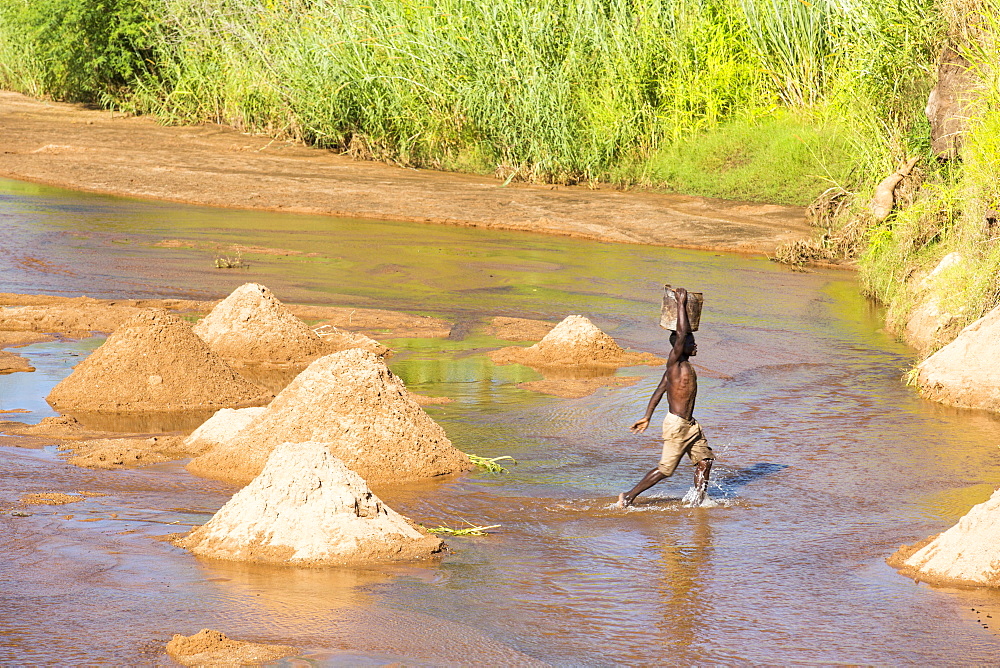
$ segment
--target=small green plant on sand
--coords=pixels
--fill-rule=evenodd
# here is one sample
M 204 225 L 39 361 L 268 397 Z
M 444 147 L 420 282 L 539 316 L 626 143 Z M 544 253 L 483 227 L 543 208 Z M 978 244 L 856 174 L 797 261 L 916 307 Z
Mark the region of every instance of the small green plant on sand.
M 241 251 L 237 251 L 236 257 L 220 256 L 215 257 L 215 267 L 221 269 L 244 268 L 248 267 L 249 263 L 244 263 L 242 259 Z
M 492 458 L 488 458 L 472 454 L 466 453 L 472 463 L 478 467 L 490 473 L 509 473 L 508 469 L 497 462 L 504 460 L 510 460 L 515 466 L 517 462 L 513 457 L 507 456 L 503 456 Z
M 920 369 L 918 365 L 915 364 L 903 374 L 903 380 L 906 386 L 911 387 L 916 387 Z
M 469 526 L 465 528 L 453 528 L 441 525 L 434 527 L 423 527 L 429 532 L 435 534 L 442 534 L 454 536 L 486 536 L 489 529 L 499 528 L 502 525 L 492 525 L 486 526 L 476 525 L 466 522 Z

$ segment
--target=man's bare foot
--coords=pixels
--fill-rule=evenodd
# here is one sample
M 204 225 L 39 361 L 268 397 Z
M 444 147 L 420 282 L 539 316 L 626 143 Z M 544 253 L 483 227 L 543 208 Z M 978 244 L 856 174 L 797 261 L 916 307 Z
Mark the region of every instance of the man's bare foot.
M 625 495 L 625 493 L 620 493 L 618 499 L 618 503 L 617 501 L 616 507 L 624 509 L 625 508 L 632 505 L 632 501 L 628 500 Z

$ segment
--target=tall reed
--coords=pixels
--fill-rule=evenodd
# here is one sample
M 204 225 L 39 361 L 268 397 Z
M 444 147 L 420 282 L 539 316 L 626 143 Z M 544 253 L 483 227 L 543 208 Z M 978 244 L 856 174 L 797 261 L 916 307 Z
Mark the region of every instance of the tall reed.
M 36 14 L 12 12 L 9 7 L 29 0 L 0 2 L 0 30 L 32 36 L 5 55 L 0 45 L 0 77 L 5 85 L 73 100 L 101 87 L 115 90 L 105 101 L 177 122 L 212 119 L 255 131 L 298 137 L 317 145 L 404 164 L 496 172 L 500 178 L 566 182 L 638 178 L 642 164 L 666 146 L 678 146 L 733 119 L 752 119 L 782 105 L 818 115 L 817 128 L 829 127 L 828 117 L 860 116 L 867 122 L 846 124 L 862 133 L 858 146 L 891 145 L 879 135 L 909 133 L 911 111 L 891 87 L 915 80 L 912 72 L 885 52 L 899 45 L 890 21 L 871 21 L 889 12 L 871 0 L 778 0 L 298 0 L 118 0 L 116 18 L 141 17 L 142 30 L 125 33 L 132 41 L 117 41 L 122 53 L 140 53 L 141 69 L 130 59 L 112 73 L 128 75 L 124 83 L 95 75 L 61 87 L 52 84 L 60 56 L 33 58 L 27 71 L 15 71 L 16 53 L 61 54 L 58 34 L 39 29 L 47 23 Z M 38 0 L 73 7 L 96 6 L 100 0 Z M 873 119 L 888 108 L 904 110 L 885 126 Z M 927 42 L 926 25 L 912 30 L 913 42 Z M 934 0 L 900 0 L 922 12 Z M 928 59 L 913 49 L 902 51 L 926 68 Z M 879 66 L 890 75 L 878 80 L 869 73 Z M 87 40 L 76 40 L 77 48 L 86 51 Z M 150 38 L 136 48 L 138 34 Z

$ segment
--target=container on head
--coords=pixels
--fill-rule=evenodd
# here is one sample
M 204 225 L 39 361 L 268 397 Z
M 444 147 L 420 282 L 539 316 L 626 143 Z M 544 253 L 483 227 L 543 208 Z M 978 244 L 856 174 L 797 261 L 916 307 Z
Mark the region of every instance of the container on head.
M 665 284 L 661 313 L 660 326 L 665 329 L 677 331 L 677 305 L 676 294 L 669 284 Z M 703 293 L 697 292 L 688 292 L 687 310 L 691 331 L 697 331 L 699 326 L 703 303 Z

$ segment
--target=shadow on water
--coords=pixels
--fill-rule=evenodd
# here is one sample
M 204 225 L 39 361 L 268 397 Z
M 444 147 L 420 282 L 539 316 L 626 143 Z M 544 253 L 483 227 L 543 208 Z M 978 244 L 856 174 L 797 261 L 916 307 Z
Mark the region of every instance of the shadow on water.
M 767 476 L 777 473 L 790 467 L 786 464 L 760 462 L 745 468 L 727 471 L 715 477 L 716 486 L 726 497 L 735 496 L 740 489 Z
M 285 302 L 398 309 L 457 322 L 454 339 L 400 339 L 388 364 L 413 392 L 453 400 L 427 409 L 458 449 L 487 457 L 514 456 L 519 463 L 501 476 L 477 471 L 377 492 L 389 506 L 425 526 L 501 525 L 484 537 L 449 537 L 446 556 L 410 569 L 377 569 L 370 573 L 245 567 L 206 563 L 157 538 L 208 518 L 237 491 L 233 487 L 192 477 L 176 462 L 134 470 L 96 472 L 64 463 L 51 448 L 0 447 L 0 501 L 11 504 L 37 491 L 89 495 L 68 506 L 33 506 L 25 518 L 0 513 L 0 665 L 161 665 L 169 635 L 213 627 L 235 638 L 296 645 L 315 664 L 504 665 L 537 659 L 555 665 L 994 664 L 1000 639 L 962 611 L 985 603 L 917 585 L 888 568 L 883 559 L 899 545 L 942 531 L 1000 483 L 1000 420 L 927 404 L 899 383 L 899 370 L 914 353 L 888 338 L 850 272 L 797 273 L 762 259 L 505 232 L 198 208 L 79 195 L 36 187 L 13 191 L 0 180 L 0 246 L 39 258 L 37 263 L 0 262 L 0 291 L 119 297 L 151 296 L 221 298 L 243 282 L 263 282 Z M 639 367 L 621 372 L 642 377 L 636 385 L 569 400 L 543 395 L 520 386 L 542 374 L 525 366 L 493 364 L 485 353 L 506 343 L 476 333 L 477 324 L 499 314 L 557 322 L 570 314 L 584 314 L 626 348 L 663 355 L 666 343 L 658 322 L 663 283 L 694 288 L 706 295 L 699 339 L 698 414 L 718 457 L 709 494 L 717 510 L 682 506 L 693 477 L 687 468 L 639 499 L 638 513 L 610 507 L 660 456 L 659 438 L 628 435 L 628 428 L 642 413 L 662 371 Z M 43 398 L 100 339 L 22 347 L 38 372 L 0 377 L 0 406 L 32 424 L 54 413 Z M 191 428 L 202 416 L 92 416 L 103 427 L 136 429 Z M 281 250 L 256 253 L 247 272 L 227 273 L 214 268 L 213 254 L 233 244 Z M 288 380 L 281 374 L 257 379 L 276 388 Z M 48 272 L 38 267 L 72 267 L 73 272 Z

